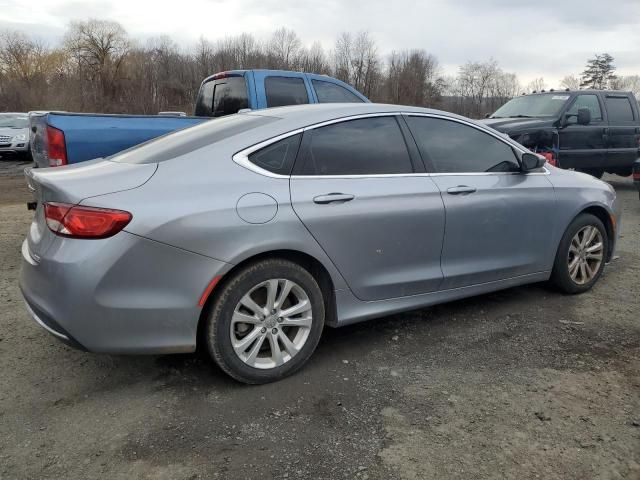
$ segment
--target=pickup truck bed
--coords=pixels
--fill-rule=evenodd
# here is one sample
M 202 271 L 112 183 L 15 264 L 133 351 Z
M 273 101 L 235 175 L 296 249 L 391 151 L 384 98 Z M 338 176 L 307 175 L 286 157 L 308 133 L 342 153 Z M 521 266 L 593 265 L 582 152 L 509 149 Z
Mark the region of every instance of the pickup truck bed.
M 100 157 L 106 157 L 133 146 L 170 132 L 191 126 L 209 120 L 211 118 L 166 116 L 89 114 L 58 112 L 30 113 L 32 133 L 31 147 L 34 159 L 38 166 L 49 166 L 47 127 L 63 132 L 66 149 L 66 163 L 70 164 Z

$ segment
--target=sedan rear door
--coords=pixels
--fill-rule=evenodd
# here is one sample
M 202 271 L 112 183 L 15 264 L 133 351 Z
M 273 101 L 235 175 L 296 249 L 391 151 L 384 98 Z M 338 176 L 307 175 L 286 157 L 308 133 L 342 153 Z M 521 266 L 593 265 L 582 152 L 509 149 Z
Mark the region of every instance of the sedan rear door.
M 416 173 L 417 149 L 412 161 L 402 128 L 394 115 L 385 115 L 339 121 L 306 131 L 290 183 L 292 205 L 297 215 L 335 264 L 356 297 L 362 300 L 378 300 L 417 294 L 437 290 L 442 280 L 440 256 L 444 231 L 444 209 L 438 188 L 430 178 Z

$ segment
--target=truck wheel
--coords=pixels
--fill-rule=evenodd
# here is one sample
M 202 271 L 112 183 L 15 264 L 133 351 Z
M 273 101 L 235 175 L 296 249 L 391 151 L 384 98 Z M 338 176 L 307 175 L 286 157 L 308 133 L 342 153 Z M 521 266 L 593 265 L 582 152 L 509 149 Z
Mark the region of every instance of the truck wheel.
M 317 346 L 323 329 L 325 313 L 322 291 L 313 276 L 300 265 L 284 259 L 268 259 L 248 266 L 235 274 L 225 282 L 215 300 L 206 324 L 206 340 L 210 354 L 223 371 L 238 381 L 250 384 L 260 384 L 279 380 L 293 373 L 305 364 Z
M 575 218 L 565 232 L 560 243 L 556 256 L 550 281 L 562 292 L 570 294 L 578 294 L 588 291 L 598 280 L 604 269 L 609 242 L 606 230 L 601 220 L 593 215 L 584 213 Z

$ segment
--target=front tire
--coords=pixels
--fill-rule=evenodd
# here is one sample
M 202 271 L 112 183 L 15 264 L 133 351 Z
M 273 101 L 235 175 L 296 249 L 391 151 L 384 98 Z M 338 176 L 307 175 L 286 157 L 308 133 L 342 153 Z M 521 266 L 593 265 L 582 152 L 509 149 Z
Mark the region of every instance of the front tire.
M 560 243 L 555 260 L 551 278 L 551 282 L 561 291 L 568 294 L 577 294 L 585 292 L 592 288 L 601 275 L 605 265 L 609 242 L 605 226 L 600 219 L 593 215 L 584 213 L 575 218 L 565 232 Z
M 293 373 L 305 364 L 317 346 L 323 329 L 325 313 L 322 291 L 313 276 L 305 269 L 296 263 L 282 259 L 267 259 L 248 266 L 237 272 L 223 284 L 215 299 L 206 323 L 206 341 L 210 355 L 223 371 L 238 381 L 250 384 L 261 384 L 279 380 Z

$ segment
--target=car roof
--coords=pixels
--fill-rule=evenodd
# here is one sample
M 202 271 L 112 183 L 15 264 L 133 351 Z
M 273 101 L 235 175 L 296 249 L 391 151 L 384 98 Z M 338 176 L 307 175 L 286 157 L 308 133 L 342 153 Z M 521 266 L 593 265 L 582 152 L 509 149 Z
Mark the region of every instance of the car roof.
M 419 107 L 387 104 L 365 103 L 325 103 L 323 104 L 310 104 L 272 108 L 244 113 L 241 115 L 265 116 L 277 118 L 283 120 L 282 124 L 297 124 L 298 128 L 324 122 L 352 116 L 382 113 L 415 113 L 432 114 L 466 120 L 470 119 L 449 112 Z

